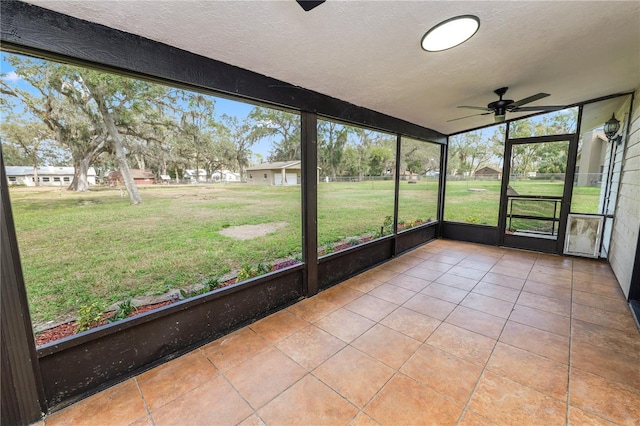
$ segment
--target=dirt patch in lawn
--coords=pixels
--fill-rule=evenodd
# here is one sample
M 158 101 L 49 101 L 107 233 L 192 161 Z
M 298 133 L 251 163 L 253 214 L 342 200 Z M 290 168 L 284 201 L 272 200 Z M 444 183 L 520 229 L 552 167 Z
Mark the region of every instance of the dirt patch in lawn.
M 267 235 L 276 231 L 288 225 L 288 222 L 270 222 L 272 223 L 267 223 L 255 225 L 245 225 L 229 227 L 218 232 L 225 236 L 239 240 L 247 240 Z

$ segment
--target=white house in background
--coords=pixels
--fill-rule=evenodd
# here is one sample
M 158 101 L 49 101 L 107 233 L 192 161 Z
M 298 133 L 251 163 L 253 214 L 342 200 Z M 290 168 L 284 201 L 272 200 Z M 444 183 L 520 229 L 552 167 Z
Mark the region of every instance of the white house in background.
M 198 169 L 197 171 L 194 169 L 187 169 L 184 173 L 183 178 L 190 181 L 195 182 L 206 182 L 207 178 L 207 175 L 206 170 L 202 169 Z
M 239 182 L 241 181 L 239 173 L 232 172 L 228 170 L 224 170 L 220 171 L 217 171 L 213 173 L 211 177 L 214 182 Z
M 246 168 L 247 179 L 247 183 L 254 185 L 269 185 L 284 186 L 297 185 L 301 184 L 301 160 L 293 160 L 291 161 L 284 161 L 260 164 Z M 319 183 L 319 175 L 320 167 L 318 167 L 318 171 L 316 179 Z
M 37 177 L 40 186 L 68 186 L 74 178 L 75 167 L 65 167 L 45 166 L 37 168 Z M 34 174 L 34 168 L 30 166 L 5 166 L 7 180 L 9 185 L 16 185 L 35 186 L 36 182 Z M 90 185 L 95 185 L 97 176 L 94 167 L 89 167 L 87 175 L 87 180 Z

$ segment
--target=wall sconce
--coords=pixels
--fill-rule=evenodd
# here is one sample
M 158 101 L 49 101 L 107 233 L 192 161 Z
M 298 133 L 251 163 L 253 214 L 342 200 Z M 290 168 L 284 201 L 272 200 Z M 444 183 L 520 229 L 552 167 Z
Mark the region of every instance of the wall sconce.
M 612 114 L 612 118 L 605 123 L 603 129 L 605 134 L 610 142 L 615 142 L 618 146 L 622 141 L 622 136 L 620 135 L 616 136 L 616 134 L 620 128 L 620 122 L 615 118 L 615 114 L 616 113 Z

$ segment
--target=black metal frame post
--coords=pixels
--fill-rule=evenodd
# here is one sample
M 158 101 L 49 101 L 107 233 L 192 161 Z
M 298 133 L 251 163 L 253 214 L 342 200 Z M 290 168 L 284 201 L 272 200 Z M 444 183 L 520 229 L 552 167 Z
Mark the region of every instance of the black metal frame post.
M 442 238 L 442 230 L 444 218 L 445 199 L 446 179 L 448 163 L 448 148 L 449 138 L 447 138 L 447 143 L 441 146 L 440 155 L 440 161 L 438 197 L 437 216 L 438 225 L 436 233 L 438 238 Z
M 509 126 L 507 123 L 504 138 L 503 163 L 502 173 L 501 188 L 499 207 L 499 213 L 497 231 L 498 232 L 497 239 L 499 245 L 503 245 L 505 237 L 506 227 L 507 209 L 511 206 L 508 206 L 507 188 L 509 183 L 509 179 L 511 166 L 511 158 L 512 148 L 509 142 Z
M 1 252 L 0 259 L 1 279 L 0 284 L 1 320 L 1 366 L 2 370 L 1 391 L 1 424 L 28 424 L 39 420 L 46 409 L 44 392 L 35 345 L 23 276 L 9 197 L 7 181 L 1 147 L 0 150 L 0 236 Z
M 305 264 L 305 277 L 303 287 L 303 291 L 306 296 L 311 296 L 317 294 L 319 290 L 318 281 L 318 262 L 317 243 L 318 239 L 317 202 L 318 181 L 317 156 L 317 114 L 302 112 L 301 117 L 302 171 L 302 186 L 303 260 Z
M 398 254 L 397 247 L 397 237 L 399 202 L 400 178 L 400 168 L 401 148 L 402 138 L 401 134 L 397 134 L 396 147 L 395 171 L 394 196 L 394 211 L 393 230 L 393 234 L 394 238 L 392 251 L 394 256 Z

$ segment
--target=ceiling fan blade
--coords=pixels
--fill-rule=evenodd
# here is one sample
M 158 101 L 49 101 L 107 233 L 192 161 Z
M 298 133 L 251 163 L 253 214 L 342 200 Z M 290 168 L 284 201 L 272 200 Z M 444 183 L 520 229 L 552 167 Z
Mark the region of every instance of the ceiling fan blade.
M 489 112 L 483 113 L 470 115 L 449 120 L 447 120 L 447 122 L 451 122 L 455 121 L 472 117 L 484 115 L 488 115 L 494 113 L 491 111 Z
M 514 109 L 511 109 L 510 112 L 515 112 L 534 111 L 554 111 L 561 110 L 565 108 L 565 106 L 539 106 L 537 107 L 531 106 L 529 107 L 518 107 Z
M 457 108 L 472 109 L 477 110 L 488 111 L 492 111 L 492 110 L 486 107 L 468 106 L 457 106 Z
M 546 97 L 550 96 L 550 94 L 544 93 L 539 93 L 535 95 L 533 95 L 528 97 L 512 103 L 511 104 L 507 106 L 508 110 L 512 110 L 522 105 L 524 105 L 535 101 Z

